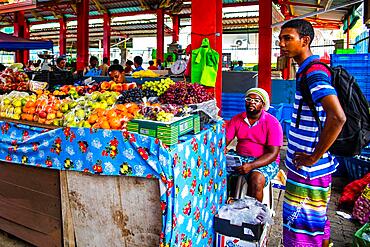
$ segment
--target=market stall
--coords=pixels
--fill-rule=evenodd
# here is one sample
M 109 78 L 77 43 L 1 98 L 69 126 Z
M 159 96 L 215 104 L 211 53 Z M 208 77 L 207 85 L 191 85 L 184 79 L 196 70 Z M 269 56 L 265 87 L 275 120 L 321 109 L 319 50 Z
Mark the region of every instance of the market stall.
M 98 85 L 64 86 L 53 92 L 30 87 L 22 93 L 6 86 L 0 98 L 0 128 L 2 137 L 0 141 L 0 167 L 5 175 L 0 178 L 0 182 L 7 192 L 0 199 L 0 228 L 38 246 L 88 246 L 92 243 L 96 246 L 131 246 L 166 246 L 179 245 L 211 246 L 214 240 L 213 217 L 226 198 L 225 145 L 223 121 L 211 119 L 206 113 L 192 110 L 203 108 L 210 109 L 217 104 L 201 85 L 182 82 L 174 82 L 168 78 L 159 80 L 147 80 L 141 85 L 116 83 L 112 81 L 105 81 Z
M 46 41 L 34 40 L 23 38 L 17 37 L 3 33 L 0 32 L 0 49 L 3 50 L 12 51 L 21 50 L 42 49 L 52 49 L 53 47 L 53 42 L 51 41 Z

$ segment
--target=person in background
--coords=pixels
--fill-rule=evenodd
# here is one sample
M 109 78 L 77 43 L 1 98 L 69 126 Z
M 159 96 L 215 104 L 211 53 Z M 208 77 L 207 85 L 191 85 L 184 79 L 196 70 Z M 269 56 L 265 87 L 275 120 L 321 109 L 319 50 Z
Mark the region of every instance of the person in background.
M 227 124 L 226 131 L 226 142 L 227 147 L 236 136 L 237 140 L 236 152 L 230 150 L 228 154 L 240 156 L 242 162 L 241 166 L 234 168 L 237 174 L 245 176 L 248 183 L 248 190 L 247 195 L 253 197 L 262 202 L 263 196 L 263 189 L 277 174 L 279 170 L 280 155 L 279 157 L 280 148 L 283 144 L 283 130 L 278 120 L 272 115 L 267 112 L 269 108 L 270 104 L 269 96 L 267 92 L 261 88 L 250 88 L 245 95 L 245 107 L 246 111 L 238 114 L 231 119 Z
M 157 59 L 157 70 L 162 70 L 165 68 L 162 66 L 162 62 L 161 59 Z
M 311 64 L 314 60 L 319 60 L 319 56 L 313 55 L 310 46 L 314 38 L 314 29 L 308 21 L 299 19 L 286 22 L 281 28 L 279 37 L 281 53 L 286 57 L 293 58 L 298 65 L 295 99 L 289 132 L 286 165 L 288 171 L 283 206 L 283 243 L 284 247 L 307 246 L 329 246 L 330 230 L 330 223 L 327 216 L 327 206 L 330 200 L 332 175 L 336 170 L 338 163 L 328 150 L 339 134 L 346 120 L 345 115 L 332 85 L 330 71 L 322 64 Z M 312 103 L 317 110 L 318 116 L 322 123 L 322 131 L 318 131 L 319 127 L 307 103 L 302 100 L 301 83 L 306 84 L 312 96 Z M 298 107 L 301 112 L 297 121 Z M 303 76 L 303 70 L 307 71 Z
M 124 71 L 123 66 L 118 64 L 119 65 L 111 65 L 108 70 L 108 75 L 110 76 L 111 80 L 115 82 L 116 83 L 126 83 L 125 75 Z
M 244 71 L 243 65 L 243 61 L 238 61 L 238 66 L 235 66 L 233 69 L 233 71 Z
M 133 70 L 132 65 L 134 64 L 131 60 L 127 60 L 126 63 L 126 67 L 124 69 L 125 74 L 130 74 Z
M 0 72 L 3 72 L 6 68 L 1 62 L 0 65 Z
M 98 68 L 102 71 L 101 74 L 102 76 L 106 76 L 108 75 L 108 71 L 109 67 L 108 62 L 109 59 L 106 57 L 103 58 L 103 64 Z
M 67 70 L 66 69 L 66 61 L 65 57 L 58 57 L 56 61 L 56 70 L 63 71 Z
M 25 68 L 26 71 L 33 71 L 35 68 L 32 60 L 29 60 L 27 66 Z
M 101 71 L 102 70 L 98 69 L 98 58 L 94 56 L 91 56 L 90 59 L 90 65 L 84 69 L 83 74 L 85 76 L 99 76 L 101 75 Z
M 148 71 L 149 70 L 156 70 L 159 69 L 155 66 L 154 65 L 154 61 L 150 60 L 149 63 Z
M 138 56 L 135 56 L 134 59 L 134 64 L 135 70 L 134 68 L 133 72 L 144 70 L 142 67 L 143 60 L 142 57 Z
M 119 65 L 119 60 L 118 59 L 114 59 L 112 63 L 114 65 Z

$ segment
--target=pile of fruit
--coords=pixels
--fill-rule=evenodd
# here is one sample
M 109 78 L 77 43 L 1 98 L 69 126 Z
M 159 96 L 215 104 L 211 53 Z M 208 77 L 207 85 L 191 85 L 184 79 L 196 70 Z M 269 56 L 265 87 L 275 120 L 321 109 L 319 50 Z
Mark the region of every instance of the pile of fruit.
M 139 105 L 139 110 L 135 115 L 134 119 L 143 119 L 164 122 L 168 122 L 172 121 L 175 117 L 181 117 L 187 114 L 187 109 L 188 108 L 177 105 L 163 105 L 156 103 L 152 104 L 148 102 L 143 104 Z
M 175 104 L 180 105 L 195 104 L 204 102 L 213 99 L 214 97 L 213 93 L 208 92 L 206 88 L 199 84 L 192 84 L 184 82 L 179 82 L 172 85 L 159 97 L 159 101 L 164 104 Z
M 169 78 L 165 78 L 167 79 L 162 79 L 159 81 L 149 81 L 145 82 L 142 86 L 142 89 L 147 89 L 156 92 L 156 95 L 159 96 L 163 94 L 170 86 L 175 84 L 175 82 Z
M 8 68 L 0 74 L 0 92 L 9 92 L 13 90 L 22 91 L 28 91 L 30 86 L 29 84 L 29 80 L 28 76 L 24 72 L 16 71 L 10 68 Z
M 100 85 L 100 91 L 109 91 L 122 92 L 130 89 L 135 88 L 137 87 L 136 83 L 117 83 L 113 81 L 103 81 Z
M 159 77 L 159 75 L 151 70 L 142 70 L 140 71 L 134 72 L 132 75 L 132 77 L 137 78 L 154 78 Z

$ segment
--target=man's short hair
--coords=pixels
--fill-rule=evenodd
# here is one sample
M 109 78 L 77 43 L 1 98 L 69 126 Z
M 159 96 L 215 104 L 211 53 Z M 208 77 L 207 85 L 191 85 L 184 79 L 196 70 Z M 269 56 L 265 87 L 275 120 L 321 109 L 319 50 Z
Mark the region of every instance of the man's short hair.
M 153 66 L 154 65 L 154 61 L 150 60 L 149 63 L 150 66 Z
M 103 63 L 108 63 L 108 59 L 109 61 L 108 57 L 104 57 L 103 59 Z
M 64 57 L 58 57 L 56 61 L 56 62 L 58 65 L 61 61 L 66 60 Z
M 138 56 L 135 56 L 134 59 L 134 63 L 138 64 L 140 67 L 142 65 L 143 61 L 142 57 Z
M 126 62 L 126 66 L 132 66 L 133 64 L 134 63 L 130 60 L 127 60 Z
M 314 31 L 313 27 L 311 23 L 305 20 L 301 19 L 295 19 L 287 22 L 281 27 L 281 29 L 288 28 L 292 28 L 296 29 L 300 37 L 301 38 L 305 36 L 309 36 L 310 38 L 310 42 L 309 44 L 310 46 L 314 38 Z
M 119 65 L 119 60 L 118 59 L 114 59 L 112 63 L 115 65 Z
M 115 65 L 111 65 L 108 69 L 108 73 L 112 72 L 113 71 L 117 70 L 122 73 L 124 70 L 123 66 L 118 64 L 113 64 Z
M 90 63 L 93 61 L 99 61 L 97 57 L 95 56 L 91 56 L 90 59 Z

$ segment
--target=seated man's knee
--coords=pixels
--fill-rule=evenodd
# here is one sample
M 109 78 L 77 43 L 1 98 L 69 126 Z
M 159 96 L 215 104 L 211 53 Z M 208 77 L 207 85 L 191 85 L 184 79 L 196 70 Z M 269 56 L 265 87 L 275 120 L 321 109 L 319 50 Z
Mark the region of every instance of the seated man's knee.
M 263 190 L 265 183 L 265 178 L 263 174 L 259 172 L 252 172 L 249 177 L 248 180 L 248 186 L 251 186 L 255 188 L 253 189 L 259 190 Z

